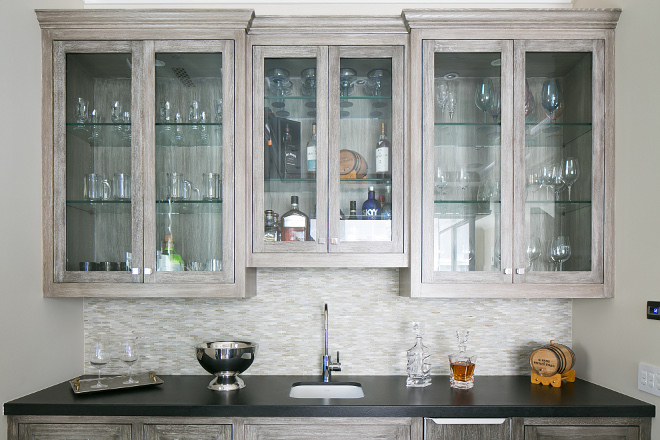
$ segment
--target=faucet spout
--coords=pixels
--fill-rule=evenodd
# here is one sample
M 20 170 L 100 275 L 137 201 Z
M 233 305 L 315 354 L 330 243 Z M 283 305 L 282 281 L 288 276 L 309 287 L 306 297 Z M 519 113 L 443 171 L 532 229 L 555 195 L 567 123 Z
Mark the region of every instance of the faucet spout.
M 323 382 L 329 382 L 331 378 L 331 371 L 341 371 L 341 364 L 339 361 L 339 351 L 337 351 L 336 361 L 333 363 L 332 358 L 329 354 L 328 333 L 328 307 L 325 303 L 324 312 L 324 354 L 322 362 L 323 378 Z

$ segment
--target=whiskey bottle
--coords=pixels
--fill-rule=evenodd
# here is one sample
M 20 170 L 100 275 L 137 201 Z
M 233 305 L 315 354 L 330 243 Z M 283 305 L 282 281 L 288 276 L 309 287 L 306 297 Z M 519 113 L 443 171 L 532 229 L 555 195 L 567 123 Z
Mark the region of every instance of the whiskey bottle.
M 356 201 L 350 201 L 350 208 L 349 213 L 348 220 L 357 220 L 359 219 L 357 215 L 356 206 Z
M 380 219 L 381 213 L 381 207 L 379 201 L 375 200 L 375 196 L 374 187 L 370 186 L 368 192 L 368 197 L 366 201 L 362 205 L 362 220 L 376 220 Z
M 376 158 L 376 177 L 380 179 L 390 179 L 392 175 L 392 157 L 391 144 L 385 133 L 385 123 L 381 123 L 381 134 L 375 150 Z
M 316 124 L 312 124 L 312 135 L 310 140 L 307 144 L 306 148 L 307 158 L 307 177 L 312 179 L 316 178 L 317 151 L 317 143 Z
M 282 215 L 281 219 L 282 231 L 282 241 L 301 241 L 312 240 L 309 236 L 309 229 L 310 225 L 308 216 L 298 209 L 298 196 L 291 196 L 291 210 Z
M 299 145 L 294 144 L 288 123 L 285 127 L 285 132 L 283 138 L 283 143 L 285 159 L 285 178 L 300 178 L 300 156 L 299 158 L 300 150 Z
M 391 185 L 386 185 L 386 194 L 384 197 L 384 201 L 381 202 L 381 216 L 383 220 L 391 220 L 392 218 L 391 189 Z

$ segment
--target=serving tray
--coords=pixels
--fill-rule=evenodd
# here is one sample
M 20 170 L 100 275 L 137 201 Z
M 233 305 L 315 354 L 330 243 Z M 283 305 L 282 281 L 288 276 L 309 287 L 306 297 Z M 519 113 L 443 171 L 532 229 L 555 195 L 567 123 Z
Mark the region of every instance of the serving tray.
M 98 378 L 88 379 L 82 379 L 78 377 L 70 381 L 74 394 L 81 394 L 93 392 L 114 390 L 147 386 L 163 384 L 163 380 L 158 377 L 154 372 L 147 372 L 149 373 L 135 374 L 131 377 L 138 383 L 126 384 L 122 383 L 128 380 L 129 376 L 123 376 L 101 377 L 100 382 L 108 387 L 101 388 L 91 388 L 98 382 Z

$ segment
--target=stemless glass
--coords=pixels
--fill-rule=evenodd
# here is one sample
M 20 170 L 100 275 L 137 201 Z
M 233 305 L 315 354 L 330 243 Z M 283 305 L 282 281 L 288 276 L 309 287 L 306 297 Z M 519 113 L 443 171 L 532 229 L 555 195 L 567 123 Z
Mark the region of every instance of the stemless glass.
M 577 158 L 569 157 L 564 161 L 562 169 L 562 175 L 563 181 L 566 185 L 568 190 L 568 201 L 571 201 L 571 189 L 572 185 L 576 182 L 580 175 L 579 164 Z
M 132 378 L 132 366 L 137 362 L 139 358 L 138 351 L 138 343 L 137 338 L 129 338 L 122 341 L 122 345 L 120 355 L 120 360 L 124 363 L 128 365 L 129 369 L 129 379 L 123 382 L 123 384 L 135 384 L 140 382 Z
M 562 267 L 563 263 L 569 259 L 571 255 L 571 250 L 570 241 L 568 236 L 557 236 L 553 241 L 551 247 L 550 257 L 555 264 L 555 270 L 562 271 Z
M 108 363 L 110 359 L 110 355 L 108 349 L 107 342 L 103 341 L 96 341 L 92 343 L 90 351 L 90 356 L 89 361 L 92 366 L 98 368 L 98 374 L 97 383 L 90 387 L 94 389 L 106 388 L 108 385 L 101 383 L 101 371 L 102 367 Z
M 541 253 L 541 242 L 539 237 L 530 237 L 530 239 L 526 249 L 526 254 L 528 265 L 529 270 L 532 270 L 532 266 L 535 261 L 540 257 Z

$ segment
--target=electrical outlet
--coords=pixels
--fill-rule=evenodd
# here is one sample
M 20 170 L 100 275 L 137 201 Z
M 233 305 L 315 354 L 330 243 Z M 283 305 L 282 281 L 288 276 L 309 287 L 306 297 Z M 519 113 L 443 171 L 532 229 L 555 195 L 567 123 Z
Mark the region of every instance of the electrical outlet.
M 656 367 L 642 363 L 638 363 L 638 389 L 645 392 L 658 396 L 660 396 L 660 367 Z

